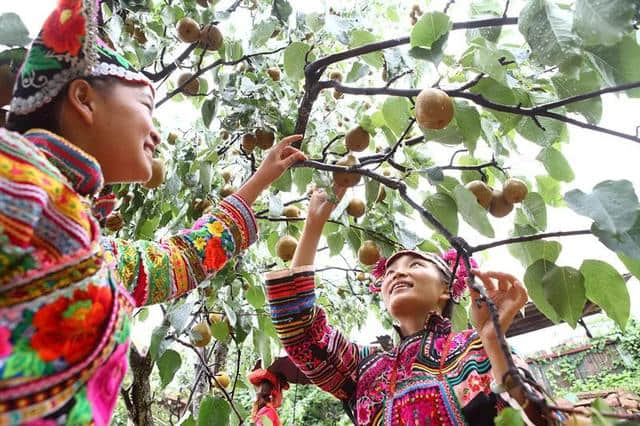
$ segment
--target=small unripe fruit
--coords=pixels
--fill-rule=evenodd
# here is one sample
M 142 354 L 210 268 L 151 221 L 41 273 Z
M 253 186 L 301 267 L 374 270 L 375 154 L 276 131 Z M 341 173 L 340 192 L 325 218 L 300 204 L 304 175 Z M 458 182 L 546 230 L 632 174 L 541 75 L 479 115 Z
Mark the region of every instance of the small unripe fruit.
M 198 78 L 193 78 L 193 73 L 184 73 L 179 76 L 178 81 L 178 86 L 183 93 L 190 96 L 194 96 L 199 94 L 200 86 Z
M 349 203 L 346 210 L 348 214 L 356 218 L 358 218 L 364 215 L 366 208 L 364 201 L 358 198 L 352 198 Z
M 211 334 L 209 326 L 206 322 L 200 322 L 193 327 L 191 331 L 191 340 L 193 345 L 197 347 L 203 347 L 209 344 L 211 340 Z
M 377 246 L 374 241 L 369 240 L 365 240 L 362 244 L 358 251 L 358 257 L 360 262 L 365 265 L 373 265 L 379 260 L 380 256 L 379 250 Z
M 283 210 L 283 214 L 285 217 L 294 218 L 300 217 L 300 209 L 293 205 L 289 205 L 291 206 L 286 206 Z
M 231 381 L 230 377 L 229 376 L 226 372 L 221 372 L 214 375 L 215 379 L 220 386 L 224 388 L 228 387 Z
M 331 71 L 329 78 L 332 80 L 339 81 L 337 82 L 342 82 L 343 78 L 343 76 L 341 72 L 337 71 L 333 71 L 332 73 Z
M 211 313 L 209 316 L 209 320 L 211 324 L 215 324 L 219 323 L 223 321 L 223 315 L 218 313 Z
M 454 116 L 454 108 L 452 99 L 443 90 L 432 88 L 422 89 L 416 99 L 415 106 L 415 114 L 417 122 L 421 127 L 429 129 L 441 129 L 447 126 Z
M 358 126 L 348 132 L 345 138 L 345 144 L 348 150 L 358 152 L 365 150 L 369 145 L 370 137 L 369 133 L 364 129 L 362 127 Z
M 232 186 L 227 184 L 222 187 L 220 191 L 220 195 L 223 199 L 224 198 L 228 196 L 231 195 L 236 192 L 236 189 Z
M 226 169 L 221 172 L 221 176 L 224 181 L 228 183 L 231 180 L 232 176 L 231 171 L 227 169 Z
M 243 148 L 246 152 L 252 152 L 254 148 L 255 148 L 257 144 L 257 140 L 255 135 L 251 133 L 247 133 L 243 135 L 241 144 Z
M 261 129 L 257 129 L 255 133 L 256 144 L 260 149 L 265 150 L 270 148 L 274 145 L 275 137 L 273 133 L 267 130 Z
M 465 187 L 474 194 L 478 203 L 484 208 L 487 209 L 490 207 L 493 193 L 490 187 L 483 182 L 479 180 L 475 180 L 468 183 Z
M 528 194 L 528 190 L 526 185 L 523 181 L 514 178 L 510 178 L 504 183 L 502 192 L 505 200 L 513 204 L 522 202 Z
M 212 24 L 208 24 L 203 27 L 200 33 L 199 37 L 200 43 L 205 49 L 210 50 L 218 50 L 222 46 L 224 38 L 221 32 L 218 27 Z
M 333 172 L 334 181 L 337 185 L 345 187 L 352 187 L 358 184 L 361 179 L 361 175 L 355 173 L 343 172 Z M 336 165 L 347 167 L 355 166 L 360 163 L 354 155 L 348 154 L 336 163 Z
M 509 214 L 513 209 L 513 204 L 506 201 L 501 191 L 494 190 L 492 196 L 491 202 L 489 210 L 491 214 L 495 217 L 500 218 L 505 216 Z
M 167 137 L 167 141 L 169 144 L 174 145 L 178 138 L 178 135 L 174 133 L 169 133 Z
M 267 68 L 267 73 L 273 81 L 279 81 L 281 76 L 280 69 L 277 67 L 272 67 L 268 69 Z
M 164 181 L 165 175 L 165 171 L 164 164 L 158 159 L 154 159 L 152 163 L 152 176 L 148 181 L 143 184 L 144 187 L 148 189 L 154 189 L 160 186 Z
M 334 99 L 338 100 L 339 99 L 343 98 L 343 93 L 335 89 L 334 88 L 333 95 Z
M 186 17 L 180 20 L 177 27 L 178 36 L 181 41 L 187 43 L 193 43 L 199 40 L 200 35 L 200 31 L 199 24 L 194 20 L 190 18 Z
M 357 280 L 362 282 L 366 280 L 366 274 L 363 272 L 359 272 L 356 277 Z
M 295 253 L 297 245 L 297 240 L 291 236 L 287 235 L 280 238 L 276 245 L 276 250 L 277 256 L 281 258 L 284 261 L 288 261 L 292 259 Z

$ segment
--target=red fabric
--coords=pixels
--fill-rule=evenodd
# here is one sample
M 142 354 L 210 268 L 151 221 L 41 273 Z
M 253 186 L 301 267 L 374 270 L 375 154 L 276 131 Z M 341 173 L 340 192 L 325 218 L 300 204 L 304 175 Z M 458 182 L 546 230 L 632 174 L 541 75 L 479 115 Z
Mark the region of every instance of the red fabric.
M 268 426 L 268 422 L 266 425 L 262 421 L 263 416 L 267 418 L 271 421 L 272 426 L 282 426 L 279 420 L 277 412 L 274 408 L 268 405 L 261 408 L 256 415 L 254 420 L 257 426 Z

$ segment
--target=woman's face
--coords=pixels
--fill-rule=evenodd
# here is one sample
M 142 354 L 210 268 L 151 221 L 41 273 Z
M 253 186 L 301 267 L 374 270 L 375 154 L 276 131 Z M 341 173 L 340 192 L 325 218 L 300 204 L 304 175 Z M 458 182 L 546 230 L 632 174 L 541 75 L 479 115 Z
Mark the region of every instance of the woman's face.
M 97 159 L 101 166 L 106 183 L 123 182 L 144 182 L 150 179 L 151 175 L 153 154 L 156 147 L 160 142 L 160 137 L 152 122 L 152 115 L 154 107 L 154 97 L 151 88 L 146 85 L 121 82 L 117 82 L 107 89 L 103 90 L 103 94 L 96 98 L 94 115 L 95 119 L 92 126 L 93 141 L 89 142 L 91 154 Z
M 411 254 L 406 254 L 397 258 L 388 266 L 382 282 L 381 293 L 383 300 L 388 311 L 394 318 L 399 319 L 410 317 L 424 317 L 427 313 L 435 310 L 440 312 L 449 297 L 446 286 L 441 273 L 433 263 Z

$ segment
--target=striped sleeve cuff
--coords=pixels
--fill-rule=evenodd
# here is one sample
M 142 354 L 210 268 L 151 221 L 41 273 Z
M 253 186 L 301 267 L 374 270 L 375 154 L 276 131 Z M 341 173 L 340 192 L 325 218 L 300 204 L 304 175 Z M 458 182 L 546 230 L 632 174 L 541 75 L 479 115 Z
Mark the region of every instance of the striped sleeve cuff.
M 315 274 L 313 265 L 305 266 L 271 272 L 266 274 L 266 282 L 265 284 L 267 296 L 271 309 L 272 318 L 279 318 L 298 314 L 307 311 L 313 307 L 315 303 Z
M 225 197 L 221 204 L 221 208 L 228 212 L 235 218 L 240 220 L 238 224 L 243 237 L 240 246 L 240 250 L 246 249 L 257 240 L 258 234 L 258 225 L 253 211 L 249 205 L 237 194 L 232 194 L 232 195 Z

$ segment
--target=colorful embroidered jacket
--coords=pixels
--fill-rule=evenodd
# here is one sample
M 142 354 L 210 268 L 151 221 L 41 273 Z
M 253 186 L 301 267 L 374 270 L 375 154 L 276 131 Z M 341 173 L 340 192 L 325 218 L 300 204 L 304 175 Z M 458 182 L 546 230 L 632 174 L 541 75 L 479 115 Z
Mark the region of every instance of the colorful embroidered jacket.
M 472 330 L 452 334 L 450 321 L 438 315 L 431 315 L 423 331 L 403 339 L 399 345 L 388 353 L 377 348 L 361 346 L 348 341 L 345 336 L 328 324 L 324 311 L 315 305 L 315 290 L 313 266 L 268 273 L 266 285 L 273 323 L 289 356 L 312 382 L 347 403 L 359 425 L 492 425 L 494 417 L 507 403 L 490 391 L 491 366 L 487 355 L 476 332 Z
M 99 163 L 56 135 L 35 129 L 22 136 L 0 128 L 0 425 L 35 422 L 34 425 L 58 425 L 108 424 L 127 365 L 129 315 L 134 307 L 163 301 L 180 296 L 223 267 L 229 259 L 256 239 L 256 222 L 251 210 L 240 197 L 228 196 L 214 212 L 199 219 L 193 228 L 160 242 L 132 241 L 102 237 L 96 219 L 91 215 L 89 198 L 101 190 L 103 179 Z

